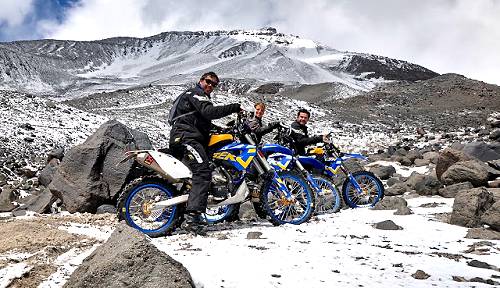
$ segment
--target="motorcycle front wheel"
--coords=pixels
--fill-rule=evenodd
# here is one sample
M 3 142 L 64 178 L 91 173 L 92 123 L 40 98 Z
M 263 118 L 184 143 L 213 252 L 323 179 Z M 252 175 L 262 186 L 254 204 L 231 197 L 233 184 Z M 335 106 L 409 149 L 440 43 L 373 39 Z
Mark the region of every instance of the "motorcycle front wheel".
M 285 184 L 287 188 L 291 193 L 291 199 L 287 199 L 279 189 L 277 184 L 271 180 L 268 181 L 263 185 L 260 196 L 260 202 L 264 211 L 266 211 L 269 216 L 269 220 L 273 225 L 290 224 L 298 225 L 307 221 L 312 217 L 315 207 L 315 194 L 305 178 L 297 173 L 290 171 L 278 171 L 278 175 Z
M 359 171 L 352 173 L 353 180 L 358 184 L 362 191 L 358 191 L 355 186 L 352 179 L 347 177 L 343 184 L 342 191 L 342 195 L 346 204 L 347 205 L 352 208 L 365 207 L 372 207 L 381 200 L 384 196 L 384 187 L 382 183 L 379 178 L 372 173 L 367 171 Z
M 316 174 L 312 174 L 313 178 L 316 183 L 320 189 L 316 196 L 316 205 L 315 212 L 318 214 L 334 213 L 338 212 L 341 208 L 341 197 L 339 192 L 332 180 L 322 175 Z

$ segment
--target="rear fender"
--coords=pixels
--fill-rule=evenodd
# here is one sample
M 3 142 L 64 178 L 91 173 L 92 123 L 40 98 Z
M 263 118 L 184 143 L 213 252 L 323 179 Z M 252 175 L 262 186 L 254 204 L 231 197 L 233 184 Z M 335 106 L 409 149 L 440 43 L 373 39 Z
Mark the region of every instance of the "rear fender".
M 171 155 L 154 150 L 137 150 L 135 151 L 127 151 L 126 154 L 128 159 L 135 158 L 136 161 L 143 166 L 153 170 L 159 173 L 159 174 L 173 182 L 178 182 L 182 180 L 180 179 L 190 178 L 192 177 L 192 173 L 188 167 L 182 162 Z

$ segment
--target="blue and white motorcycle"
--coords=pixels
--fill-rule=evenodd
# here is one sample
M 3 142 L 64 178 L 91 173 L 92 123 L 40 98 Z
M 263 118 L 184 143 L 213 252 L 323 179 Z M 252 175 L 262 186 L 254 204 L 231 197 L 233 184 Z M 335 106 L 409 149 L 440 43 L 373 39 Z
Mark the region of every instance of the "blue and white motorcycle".
M 314 212 L 315 194 L 311 189 L 302 175 L 289 171 L 277 171 L 270 166 L 261 150 L 258 146 L 244 143 L 251 143 L 250 132 L 244 121 L 242 115 L 238 115 L 236 122 L 231 131 L 211 135 L 209 146 L 212 157 L 212 164 L 214 169 L 211 188 L 209 192 L 207 215 L 225 215 L 230 214 L 235 205 L 251 199 L 249 186 L 248 171 L 252 165 L 257 173 L 256 177 L 260 180 L 259 201 L 270 222 L 276 225 L 288 223 L 293 224 L 300 224 L 309 220 Z M 174 231 L 183 221 L 182 217 L 191 187 L 191 172 L 188 167 L 179 160 L 168 154 L 168 149 L 162 152 L 153 150 L 126 151 L 126 157 L 122 162 L 134 159 L 135 167 L 144 172 L 137 178 L 128 184 L 118 198 L 117 211 L 119 219 L 124 219 L 127 224 L 152 237 L 167 235 Z M 222 200 L 216 196 L 225 195 Z M 244 141 L 237 141 L 238 138 Z

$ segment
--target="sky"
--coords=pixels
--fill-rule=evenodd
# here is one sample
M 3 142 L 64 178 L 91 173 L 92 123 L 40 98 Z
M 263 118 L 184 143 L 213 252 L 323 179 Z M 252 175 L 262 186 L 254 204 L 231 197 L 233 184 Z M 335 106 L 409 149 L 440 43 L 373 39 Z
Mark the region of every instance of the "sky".
M 385 56 L 416 63 L 439 73 L 456 73 L 500 86 L 500 0 L 376 0 L 255 0 L 251 1 L 235 0 L 202 1 L 192 0 L 0 0 L 0 41 L 7 41 L 39 39 L 94 40 L 118 36 L 146 37 L 167 31 L 200 31 L 247 29 L 256 29 L 272 26 L 282 33 L 291 34 L 313 40 L 338 50 L 368 53 Z

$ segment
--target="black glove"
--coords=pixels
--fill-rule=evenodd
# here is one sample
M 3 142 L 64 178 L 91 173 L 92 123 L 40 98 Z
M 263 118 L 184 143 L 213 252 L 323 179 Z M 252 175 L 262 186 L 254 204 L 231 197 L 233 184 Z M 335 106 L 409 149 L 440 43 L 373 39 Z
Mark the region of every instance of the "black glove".
M 274 121 L 276 122 L 271 122 L 269 126 L 273 128 L 274 129 L 275 129 L 281 126 L 281 125 L 280 121 Z

